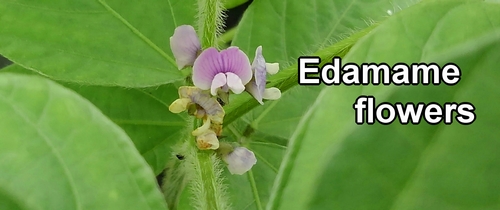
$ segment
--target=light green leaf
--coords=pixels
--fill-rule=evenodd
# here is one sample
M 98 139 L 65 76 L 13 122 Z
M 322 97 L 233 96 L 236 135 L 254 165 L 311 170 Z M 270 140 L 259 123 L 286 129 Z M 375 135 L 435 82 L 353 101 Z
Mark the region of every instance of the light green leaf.
M 500 176 L 498 168 L 500 157 L 496 150 L 500 145 L 498 129 L 494 128 L 499 122 L 500 114 L 496 106 L 500 102 L 497 82 L 500 78 L 496 63 L 500 58 L 500 5 L 478 1 L 440 1 L 434 0 L 416 5 L 388 19 L 353 47 L 343 62 L 385 62 L 391 65 L 397 62 L 435 62 L 442 64 L 453 61 L 462 69 L 462 77 L 459 83 L 453 86 L 377 86 L 338 86 L 324 89 L 313 106 L 302 120 L 292 139 L 277 177 L 268 209 L 500 209 L 498 201 L 500 182 L 495 178 Z M 469 102 L 475 105 L 476 121 L 470 125 L 461 125 L 454 119 L 453 125 L 430 125 L 423 121 L 418 125 L 400 125 L 397 120 L 390 125 L 355 125 L 353 105 L 358 95 L 375 95 L 377 104 L 386 101 L 391 103 L 400 102 L 436 102 L 440 104 L 447 102 Z
M 63 0 L 21 1 L 0 0 L 0 52 L 4 56 L 28 69 L 35 71 L 54 79 L 84 84 L 132 87 L 145 87 L 169 83 L 183 78 L 177 68 L 169 48 L 169 38 L 173 33 L 175 27 L 182 24 L 193 24 L 195 15 L 194 0 L 185 1 L 173 0 L 150 0 L 138 2 L 126 2 L 115 0 Z
M 2 133 L 0 152 L 0 190 L 7 192 L 17 200 L 22 200 L 26 206 L 36 209 L 166 209 L 166 205 L 154 180 L 154 175 L 133 145 L 126 133 L 107 118 L 87 100 L 51 81 L 40 77 L 8 73 L 2 73 L 0 80 L 0 133 Z
M 165 168 L 167 161 L 172 155 L 171 147 L 181 139 L 186 123 L 184 115 L 180 114 L 174 114 L 169 111 L 168 107 L 174 100 L 178 98 L 177 88 L 170 84 L 165 85 L 153 88 L 125 88 L 115 87 L 87 86 L 63 83 L 67 87 L 72 89 L 91 102 L 116 124 L 120 126 L 130 137 L 141 154 L 153 169 L 155 174 L 159 174 Z M 1 70 L 3 72 L 12 72 L 28 74 L 33 73 L 17 65 L 13 65 Z

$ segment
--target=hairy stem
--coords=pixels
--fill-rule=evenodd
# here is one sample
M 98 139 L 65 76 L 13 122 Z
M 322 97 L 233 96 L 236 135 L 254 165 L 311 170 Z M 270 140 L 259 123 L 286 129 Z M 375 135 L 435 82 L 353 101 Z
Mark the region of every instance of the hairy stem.
M 188 146 L 188 153 L 190 158 L 189 163 L 192 175 L 191 180 L 191 186 L 194 204 L 195 209 L 219 210 L 228 209 L 228 203 L 226 199 L 222 176 L 222 171 L 220 161 L 213 150 L 207 150 L 203 151 L 198 149 L 196 145 L 196 137 L 190 135 Z M 198 31 L 200 36 L 201 44 L 203 49 L 214 47 L 218 48 L 217 43 L 217 36 L 221 33 L 223 16 L 223 5 L 221 0 L 198 0 L 198 7 L 199 11 L 198 22 Z M 197 119 L 194 116 L 192 120 L 193 124 L 192 131 L 201 126 L 201 120 Z
M 198 209 L 216 210 L 229 208 L 224 195 L 225 189 L 223 185 L 223 180 L 221 175 L 222 171 L 220 161 L 216 156 L 215 152 L 211 150 L 205 151 L 198 150 L 195 137 L 194 136 L 189 139 L 189 152 L 188 152 L 190 159 L 186 159 L 194 170 L 195 171 L 188 172 L 193 175 L 191 185 L 192 192 L 193 196 L 194 206 Z M 195 129 L 201 125 L 200 121 L 193 117 L 193 129 Z
M 203 49 L 211 47 L 217 47 L 217 36 L 221 33 L 223 26 L 223 19 L 224 15 L 223 10 L 223 3 L 219 0 L 198 0 L 198 9 L 199 13 L 198 20 L 198 27 L 201 39 L 201 44 Z

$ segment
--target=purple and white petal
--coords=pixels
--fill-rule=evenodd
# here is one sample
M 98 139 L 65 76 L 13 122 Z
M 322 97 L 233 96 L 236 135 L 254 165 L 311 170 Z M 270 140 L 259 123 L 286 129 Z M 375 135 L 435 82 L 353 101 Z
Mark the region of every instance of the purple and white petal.
M 221 51 L 220 53 L 222 65 L 223 69 L 221 70 L 226 73 L 229 72 L 236 74 L 241 80 L 244 85 L 248 83 L 252 78 L 252 74 L 250 62 L 248 56 L 242 51 L 237 47 L 233 46 Z
M 257 160 L 253 152 L 244 147 L 236 147 L 232 152 L 223 157 L 223 160 L 228 164 L 228 168 L 231 174 L 236 174 L 241 175 L 248 171 L 256 164 Z
M 258 46 L 256 50 L 256 54 L 252 64 L 252 68 L 254 72 L 254 78 L 255 84 L 257 87 L 259 96 L 261 99 L 264 92 L 267 78 L 266 63 L 264 58 L 262 54 L 262 46 Z
M 194 28 L 189 25 L 181 25 L 175 29 L 174 33 L 172 37 L 170 37 L 170 46 L 176 61 L 179 70 L 189 65 L 193 65 L 198 53 L 201 49 L 201 45 Z
M 211 90 L 212 95 L 215 95 L 219 87 L 224 91 L 228 91 L 228 88 L 232 90 L 236 93 L 241 93 L 244 89 L 244 85 L 250 81 L 252 77 L 251 67 L 247 56 L 237 47 L 231 47 L 220 52 L 219 52 L 214 48 L 209 48 L 203 51 L 198 57 L 194 63 L 193 68 L 193 77 L 192 77 L 194 85 L 204 90 L 212 89 Z M 222 84 L 223 80 L 222 75 L 225 75 L 226 83 Z
M 217 73 L 225 73 L 221 70 L 222 68 L 219 59 L 219 53 L 216 48 L 211 47 L 203 51 L 198 57 L 195 61 L 193 65 L 193 77 L 192 75 L 193 84 L 200 89 L 207 90 L 211 88 L 212 81 Z

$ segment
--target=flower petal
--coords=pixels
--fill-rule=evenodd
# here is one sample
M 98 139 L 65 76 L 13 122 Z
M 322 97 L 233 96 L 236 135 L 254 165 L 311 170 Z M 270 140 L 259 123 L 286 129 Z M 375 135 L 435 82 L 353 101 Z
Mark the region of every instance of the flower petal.
M 227 80 L 227 85 L 235 94 L 239 94 L 243 92 L 245 90 L 245 86 L 243 85 L 242 81 L 236 74 L 229 72 L 227 74 L 226 72 Z
M 189 25 L 181 25 L 175 29 L 174 33 L 172 37 L 170 37 L 170 46 L 176 61 L 179 70 L 183 68 L 188 65 L 193 65 L 198 53 L 201 49 L 201 45 L 194 28 Z
M 218 73 L 213 79 L 211 85 L 211 93 L 213 96 L 217 95 L 217 89 L 222 87 L 226 85 L 227 81 L 226 75 L 223 73 Z
M 264 104 L 262 100 L 262 94 L 259 90 L 255 82 L 255 80 L 251 80 L 245 87 L 247 87 L 244 89 L 248 92 L 262 105 Z
M 254 71 L 254 76 L 255 82 L 260 93 L 262 95 L 264 91 L 266 83 L 266 74 L 267 76 L 266 65 L 265 60 L 262 54 L 262 46 L 258 46 L 256 50 L 256 54 L 254 60 L 252 64 L 252 67 Z
M 253 152 L 244 147 L 236 147 L 232 152 L 223 157 L 223 160 L 228 164 L 228 168 L 231 174 L 236 174 L 241 175 L 250 170 L 257 161 L 255 156 Z
M 246 54 L 237 47 L 230 47 L 225 50 L 222 50 L 220 53 L 223 69 L 220 70 L 225 73 L 230 72 L 236 74 L 241 80 L 243 85 L 247 84 L 252 78 L 252 74 L 250 62 Z
M 211 88 L 212 81 L 217 73 L 224 73 L 220 70 L 224 68 L 221 63 L 220 58 L 219 52 L 215 48 L 211 47 L 203 51 L 198 57 L 195 61 L 193 65 L 193 74 L 192 79 L 195 86 L 203 90 L 207 90 Z
M 176 100 L 169 106 L 169 110 L 173 113 L 178 113 L 182 112 L 186 110 L 188 106 L 188 104 L 192 102 L 189 98 L 181 98 Z
M 278 88 L 272 87 L 271 88 L 265 89 L 264 94 L 261 96 L 265 99 L 270 100 L 276 100 L 280 98 L 281 96 L 281 92 Z
M 279 63 L 266 63 L 265 66 L 266 64 L 266 69 L 267 73 L 271 74 L 272 75 L 276 74 L 279 70 Z

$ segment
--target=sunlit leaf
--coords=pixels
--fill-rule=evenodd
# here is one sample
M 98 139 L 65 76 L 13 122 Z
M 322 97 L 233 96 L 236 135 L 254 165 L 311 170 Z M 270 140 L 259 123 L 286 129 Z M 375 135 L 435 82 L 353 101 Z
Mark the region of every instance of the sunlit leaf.
M 8 193 L 13 201 L 20 201 L 31 209 L 167 209 L 157 185 L 151 169 L 137 151 L 126 133 L 106 117 L 88 101 L 75 93 L 55 83 L 41 77 L 7 73 L 2 73 L 0 77 L 0 130 L 2 134 L 0 152 L 0 191 Z
M 495 64 L 500 58 L 500 20 L 500 5 L 475 1 L 427 1 L 401 12 L 383 22 L 369 35 L 354 46 L 346 57 L 344 62 L 386 62 L 391 65 L 397 62 L 436 62 L 442 65 L 448 62 L 454 62 L 462 69 L 462 77 L 459 83 L 453 86 L 375 86 L 337 86 L 324 89 L 313 107 L 303 119 L 292 139 L 276 180 L 269 208 L 274 209 L 489 209 L 498 209 L 498 193 L 500 189 L 500 182 L 494 178 L 500 176 L 500 171 L 493 166 L 500 164 L 500 157 L 496 151 L 500 144 L 497 138 L 500 134 L 494 127 L 500 115 L 495 105 L 500 102 L 496 96 L 500 94 L 497 83 L 500 78 Z M 375 95 L 377 103 L 384 102 L 436 102 L 440 104 L 447 102 L 469 102 L 475 105 L 476 121 L 470 125 L 462 125 L 456 121 L 451 125 L 430 125 L 423 121 L 418 125 L 401 125 L 396 121 L 389 125 L 355 125 L 353 105 L 358 95 Z

